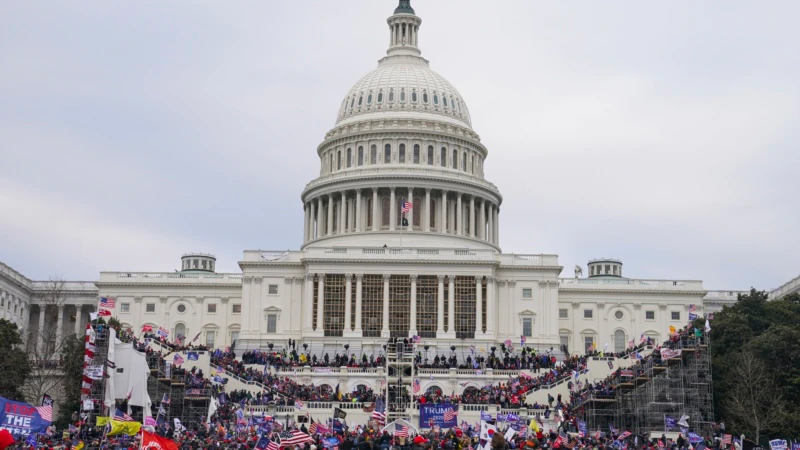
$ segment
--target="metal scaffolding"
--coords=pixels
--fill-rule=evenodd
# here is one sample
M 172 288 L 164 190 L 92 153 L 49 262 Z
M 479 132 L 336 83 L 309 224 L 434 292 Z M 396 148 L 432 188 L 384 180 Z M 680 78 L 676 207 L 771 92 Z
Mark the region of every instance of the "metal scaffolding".
M 387 391 L 387 410 L 386 408 L 387 424 L 399 418 L 410 419 L 407 410 L 413 405 L 412 390 L 412 385 L 414 377 L 413 344 L 404 344 L 402 341 L 398 343 L 389 343 L 387 346 L 387 366 L 385 382 Z
M 685 336 L 673 343 L 675 354 L 667 358 L 654 354 L 632 366 L 614 373 L 608 389 L 592 390 L 584 393 L 579 400 L 580 414 L 586 422 L 589 430 L 610 430 L 612 426 L 620 432 L 627 431 L 640 435 L 658 434 L 668 431 L 680 432 L 680 428 L 666 430 L 666 420 L 668 416 L 677 420 L 684 415 L 688 417 L 688 430 L 703 435 L 710 435 L 713 421 L 712 374 L 708 347 L 708 335 L 699 337 Z

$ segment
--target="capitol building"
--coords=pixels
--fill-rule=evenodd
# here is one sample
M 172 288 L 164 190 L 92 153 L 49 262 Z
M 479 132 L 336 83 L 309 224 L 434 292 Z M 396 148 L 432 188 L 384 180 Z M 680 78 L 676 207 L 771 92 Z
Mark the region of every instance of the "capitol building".
M 407 0 L 402 0 L 387 21 L 389 34 L 387 54 L 343 96 L 335 122 L 316 149 L 320 172 L 302 190 L 296 214 L 303 214 L 303 245 L 292 251 L 244 250 L 239 273 L 217 273 L 215 256 L 196 252 L 183 255 L 175 272 L 101 272 L 96 280 L 63 282 L 65 301 L 52 305 L 39 301 L 49 282 L 34 281 L 0 263 L 0 312 L 32 337 L 45 327 L 55 326 L 60 334 L 81 333 L 101 297 L 115 298 L 114 317 L 137 332 L 147 325 L 167 328 L 171 339 L 180 335 L 212 348 L 232 346 L 237 352 L 249 349 L 286 348 L 291 338 L 314 354 L 379 354 L 389 337 L 419 338 L 431 355 L 463 355 L 466 348 L 489 349 L 506 341 L 543 351 L 583 353 L 588 348 L 620 352 L 643 335 L 662 341 L 671 326 L 684 327 L 690 313 L 704 314 L 736 301 L 737 291 L 707 291 L 700 280 L 641 279 L 628 277 L 639 270 L 612 258 L 591 259 L 585 267 L 562 267 L 556 254 L 518 254 L 501 247 L 503 209 L 522 206 L 504 203 L 500 188 L 483 175 L 494 149 L 486 148 L 472 123 L 466 99 L 422 57 L 422 21 Z M 772 298 L 800 290 L 800 276 L 772 292 Z M 57 323 L 45 322 L 47 307 Z

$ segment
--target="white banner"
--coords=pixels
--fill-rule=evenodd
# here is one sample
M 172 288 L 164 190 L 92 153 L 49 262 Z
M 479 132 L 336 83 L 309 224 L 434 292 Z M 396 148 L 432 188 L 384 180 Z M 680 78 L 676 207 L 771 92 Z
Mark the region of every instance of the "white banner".
M 662 359 L 669 359 L 673 358 L 680 357 L 682 353 L 682 350 L 674 350 L 666 348 L 662 348 L 660 352 L 661 352 L 661 355 Z
M 786 450 L 787 448 L 787 440 L 778 439 L 769 441 L 769 442 L 771 450 Z
M 94 407 L 92 399 L 84 399 L 83 402 L 83 411 L 95 409 L 94 408 Z
M 101 380 L 103 377 L 103 372 L 104 366 L 100 365 L 94 365 L 85 367 L 85 375 L 93 380 Z

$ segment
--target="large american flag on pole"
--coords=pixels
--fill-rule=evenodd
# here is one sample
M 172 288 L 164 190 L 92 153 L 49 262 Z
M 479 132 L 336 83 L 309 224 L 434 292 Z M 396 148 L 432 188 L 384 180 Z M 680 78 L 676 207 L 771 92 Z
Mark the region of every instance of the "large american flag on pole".
M 377 398 L 375 404 L 375 408 L 371 414 L 371 418 L 376 420 L 381 424 L 385 423 L 386 418 L 385 409 L 385 404 L 382 398 Z
M 115 306 L 115 298 L 111 297 L 101 297 L 100 300 L 100 307 L 103 308 L 113 309 Z
M 402 206 L 401 213 L 407 213 L 413 208 L 413 204 L 403 199 L 401 204 Z
M 444 411 L 443 417 L 445 422 L 449 422 L 456 418 L 458 414 L 459 413 L 452 408 L 448 408 L 448 409 Z
M 280 440 L 280 447 L 295 446 L 293 445 L 303 444 L 307 442 L 313 442 L 312 438 L 307 434 L 297 430 L 292 431 L 285 431 L 279 434 Z
M 395 434 L 394 432 L 395 437 L 409 437 L 409 431 L 408 427 L 401 425 L 396 425 L 395 428 Z

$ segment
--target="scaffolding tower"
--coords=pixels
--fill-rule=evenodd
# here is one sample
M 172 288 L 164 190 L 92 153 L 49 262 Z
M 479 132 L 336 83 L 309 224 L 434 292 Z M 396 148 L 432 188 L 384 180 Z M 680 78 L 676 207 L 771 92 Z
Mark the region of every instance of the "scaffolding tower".
M 387 362 L 385 379 L 387 404 L 386 413 L 386 424 L 399 418 L 410 419 L 407 409 L 413 405 L 412 384 L 414 377 L 414 365 L 413 344 L 407 344 L 401 341 L 396 343 L 390 341 L 387 345 L 386 356 Z
M 708 345 L 708 335 L 698 337 L 684 336 L 674 343 L 674 350 L 680 350 L 679 354 L 669 358 L 661 358 L 660 354 L 655 354 L 628 368 L 619 370 L 613 374 L 609 390 L 592 390 L 583 394 L 579 401 L 580 411 L 589 429 L 607 431 L 614 427 L 620 432 L 629 431 L 640 436 L 671 431 L 680 432 L 680 428 L 668 430 L 666 424 L 668 416 L 677 420 L 683 416 L 688 416 L 688 430 L 703 435 L 711 435 L 713 419 L 712 375 Z

